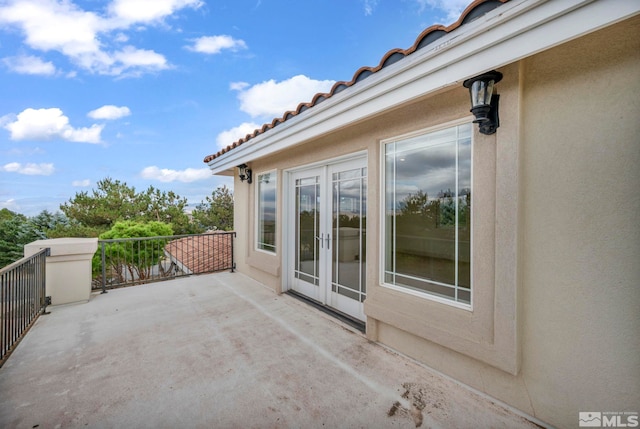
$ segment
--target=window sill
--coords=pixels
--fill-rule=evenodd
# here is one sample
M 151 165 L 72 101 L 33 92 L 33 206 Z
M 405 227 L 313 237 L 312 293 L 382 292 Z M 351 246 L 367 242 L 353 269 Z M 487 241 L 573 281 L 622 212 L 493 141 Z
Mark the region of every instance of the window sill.
M 436 296 L 428 293 L 415 290 L 406 287 L 385 283 L 381 284 L 382 287 L 408 294 L 415 296 L 419 298 L 450 306 L 456 308 L 472 312 L 473 308 L 471 304 L 466 304 L 461 302 L 457 302 L 453 300 Z

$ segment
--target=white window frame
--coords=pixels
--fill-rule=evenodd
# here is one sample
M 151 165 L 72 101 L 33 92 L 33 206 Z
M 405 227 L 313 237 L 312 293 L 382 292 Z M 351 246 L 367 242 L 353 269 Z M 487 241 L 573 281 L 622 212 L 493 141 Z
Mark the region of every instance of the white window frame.
M 385 256 L 387 244 L 385 214 L 386 202 L 386 153 L 385 149 L 387 144 L 402 140 L 420 136 L 470 123 L 469 117 L 462 119 L 453 121 L 385 139 L 380 141 L 380 215 L 379 230 L 381 245 L 379 253 L 379 277 L 381 286 L 390 289 L 411 295 L 471 312 L 473 311 L 474 293 L 475 288 L 473 279 L 474 265 L 473 243 L 474 229 L 474 221 L 475 215 L 473 211 L 474 204 L 472 204 L 471 229 L 470 240 L 470 304 L 464 303 L 406 287 L 385 282 L 386 275 L 386 260 Z M 473 154 L 471 160 L 471 194 L 473 199 L 474 191 L 474 171 Z M 471 140 L 471 149 L 472 155 L 474 150 L 474 134 L 472 131 Z M 432 282 L 436 285 L 440 282 Z
M 277 236 L 277 222 L 278 200 L 278 173 L 276 168 L 272 170 L 264 171 L 255 175 L 256 192 L 255 193 L 255 212 L 254 235 L 255 233 L 254 247 L 255 251 L 264 253 L 270 255 L 278 255 Z M 263 176 L 269 173 L 274 178 L 276 187 L 275 191 L 276 195 L 275 208 L 275 213 L 276 231 L 274 231 L 274 251 L 260 248 L 260 215 L 261 217 L 260 204 L 261 200 L 260 195 L 260 176 Z

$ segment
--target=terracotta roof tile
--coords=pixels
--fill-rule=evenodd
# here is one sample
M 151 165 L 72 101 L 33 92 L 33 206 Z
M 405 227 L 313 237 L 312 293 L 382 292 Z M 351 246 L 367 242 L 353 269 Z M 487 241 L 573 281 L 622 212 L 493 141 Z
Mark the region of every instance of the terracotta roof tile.
M 232 246 L 233 234 L 227 233 L 214 233 L 204 235 L 190 236 L 171 241 L 165 247 L 165 251 L 172 261 L 185 271 L 191 274 L 197 274 L 225 270 L 231 268 L 232 260 Z
M 335 83 L 329 93 L 317 93 L 309 103 L 300 103 L 295 110 L 285 112 L 281 118 L 274 118 L 272 122 L 263 126 L 216 153 L 205 157 L 203 161 L 207 163 L 248 141 L 290 119 L 342 91 L 356 84 L 384 68 L 401 60 L 407 56 L 424 47 L 468 22 L 472 21 L 509 0 L 474 0 L 463 12 L 456 22 L 448 26 L 434 25 L 424 30 L 417 38 L 414 44 L 409 49 L 392 49 L 383 56 L 379 64 L 374 67 L 365 66 L 357 70 L 350 82 L 343 81 Z

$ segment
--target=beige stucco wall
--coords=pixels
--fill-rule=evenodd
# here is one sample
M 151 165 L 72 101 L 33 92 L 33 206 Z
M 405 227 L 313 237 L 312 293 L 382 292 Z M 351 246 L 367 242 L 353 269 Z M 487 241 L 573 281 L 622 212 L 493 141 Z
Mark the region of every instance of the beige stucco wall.
M 49 248 L 50 252 L 46 259 L 46 296 L 51 296 L 51 305 L 60 305 L 88 301 L 91 293 L 92 265 L 92 258 L 98 248 L 98 238 L 59 238 L 53 239 L 38 240 L 24 246 L 24 256 L 30 256 L 45 248 Z
M 640 228 L 638 223 L 640 202 L 640 16 L 627 23 L 607 29 L 526 61 L 526 78 L 524 84 L 523 145 L 524 157 L 523 172 L 524 214 L 522 255 L 524 316 L 523 369 L 533 406 L 540 418 L 565 426 L 576 425 L 574 411 L 640 411 Z
M 282 292 L 281 265 L 282 261 L 283 229 L 283 172 L 290 169 L 363 151 L 368 153 L 369 186 L 367 195 L 369 207 L 376 207 L 379 203 L 379 148 L 381 140 L 419 129 L 470 116 L 467 110 L 458 107 L 468 105 L 468 94 L 465 89 L 456 87 L 453 91 L 412 105 L 389 114 L 330 134 L 318 139 L 287 150 L 269 157 L 250 162 L 254 177 L 254 183 L 250 185 L 239 181 L 236 174 L 234 185 L 234 196 L 236 208 L 234 216 L 234 227 L 238 232 L 236 255 L 239 270 L 259 279 L 277 292 Z M 278 250 L 276 255 L 271 255 L 266 252 L 255 250 L 255 228 L 256 182 L 258 174 L 274 170 L 278 172 L 278 216 L 276 245 Z M 374 209 L 367 213 L 368 234 L 377 228 L 378 214 Z M 376 264 L 371 263 L 367 267 L 367 280 L 371 285 L 378 277 Z M 369 254 L 377 254 L 377 233 L 372 235 L 367 244 Z
M 521 99 L 517 106 L 510 106 L 505 96 L 501 100 L 502 125 L 497 136 L 498 150 L 507 140 L 519 146 L 519 201 L 518 230 L 519 327 L 522 360 L 520 372 L 515 376 L 383 323 L 378 326 L 379 340 L 405 352 L 449 375 L 558 427 L 578 427 L 578 411 L 640 411 L 640 290 L 640 230 L 637 223 L 640 200 L 637 189 L 640 184 L 640 83 L 640 19 L 636 18 L 523 61 L 519 66 Z M 519 128 L 508 130 L 504 111 L 517 112 L 522 119 Z
M 367 335 L 543 421 L 559 427 L 578 427 L 578 411 L 639 411 L 640 397 L 640 233 L 638 222 L 640 174 L 640 18 L 635 18 L 500 69 L 506 75 L 499 85 L 501 126 L 495 136 L 474 135 L 474 311 L 457 309 L 380 286 L 378 259 L 380 222 L 380 141 L 468 117 L 468 94 L 458 83 L 431 97 L 281 153 L 250 163 L 255 174 L 277 168 L 279 187 L 277 255 L 254 251 L 255 184 L 235 183 L 238 268 L 278 292 L 282 292 L 282 182 L 284 170 L 366 149 L 369 167 L 367 245 Z

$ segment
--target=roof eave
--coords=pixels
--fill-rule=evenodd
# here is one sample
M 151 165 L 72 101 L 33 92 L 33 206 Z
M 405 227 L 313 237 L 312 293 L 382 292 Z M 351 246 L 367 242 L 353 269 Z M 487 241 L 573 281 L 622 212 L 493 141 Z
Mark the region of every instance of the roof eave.
M 467 23 L 424 48 L 385 68 L 332 97 L 208 162 L 213 174 L 228 174 L 236 166 L 286 149 L 374 116 L 394 107 L 437 92 L 483 72 L 501 67 L 640 13 L 640 3 L 621 0 L 602 2 L 587 0 L 512 0 L 471 22 Z

